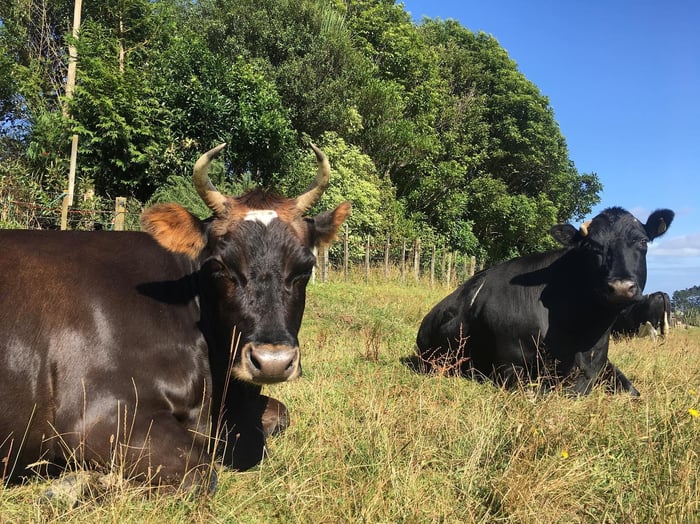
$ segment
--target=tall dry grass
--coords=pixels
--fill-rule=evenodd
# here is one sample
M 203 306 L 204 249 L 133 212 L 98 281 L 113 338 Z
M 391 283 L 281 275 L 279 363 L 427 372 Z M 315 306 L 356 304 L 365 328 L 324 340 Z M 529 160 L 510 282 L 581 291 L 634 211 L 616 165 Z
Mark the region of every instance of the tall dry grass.
M 674 331 L 663 343 L 637 339 L 613 343 L 610 357 L 636 385 L 643 397 L 611 396 L 598 389 L 583 399 L 555 393 L 537 397 L 526 391 L 508 391 L 458 378 L 420 375 L 406 367 L 401 359 L 411 354 L 416 330 L 423 315 L 448 292 L 393 284 L 370 286 L 333 283 L 311 286 L 301 334 L 304 375 L 298 382 L 267 387 L 265 392 L 285 402 L 291 411 L 292 427 L 269 443 L 270 456 L 258 467 L 245 473 L 224 472 L 216 496 L 205 501 L 165 497 L 146 497 L 136 488 L 120 488 L 72 509 L 39 500 L 47 484 L 41 481 L 6 489 L 0 495 L 0 522 L 463 522 L 550 523 L 559 522 L 700 523 L 700 417 L 693 416 L 700 407 L 700 330 Z

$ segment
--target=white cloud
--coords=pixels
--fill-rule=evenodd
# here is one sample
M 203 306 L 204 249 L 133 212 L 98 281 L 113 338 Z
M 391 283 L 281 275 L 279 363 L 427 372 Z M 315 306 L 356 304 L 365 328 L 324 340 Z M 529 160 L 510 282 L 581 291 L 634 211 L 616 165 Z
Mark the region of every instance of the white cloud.
M 648 255 L 650 257 L 700 257 L 700 232 L 690 234 L 667 238 L 657 240 L 650 245 Z
M 656 240 L 650 244 L 647 258 L 648 276 L 646 291 L 664 290 L 670 294 L 676 290 L 686 289 L 700 284 L 700 232 L 671 237 L 664 237 Z

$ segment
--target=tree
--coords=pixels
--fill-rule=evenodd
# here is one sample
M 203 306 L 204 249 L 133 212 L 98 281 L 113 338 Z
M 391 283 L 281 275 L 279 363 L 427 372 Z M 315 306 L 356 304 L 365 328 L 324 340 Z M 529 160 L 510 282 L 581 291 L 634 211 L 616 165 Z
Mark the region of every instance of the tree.
M 0 1 L 0 67 L 10 73 L 0 79 L 0 107 L 5 124 L 0 132 L 4 154 L 0 174 L 14 172 L 4 179 L 30 179 L 54 198 L 63 190 L 69 133 L 81 133 L 78 179 L 104 196 L 127 194 L 146 201 L 156 188 L 189 178 L 191 166 L 200 153 L 219 142 L 228 142 L 219 182 L 224 184 L 243 179 L 254 185 L 301 190 L 307 181 L 309 156 L 300 146 L 307 137 L 329 146 L 346 192 L 359 202 L 350 226 L 364 234 L 419 234 L 491 262 L 552 246 L 547 232 L 553 223 L 582 218 L 597 201 L 601 185 L 595 173 L 579 173 L 572 161 L 548 100 L 521 72 L 493 37 L 466 29 L 456 21 L 426 20 L 416 26 L 402 5 L 390 0 L 109 0 L 84 6 L 84 25 L 78 41 L 80 57 L 78 85 L 68 120 L 62 115 L 66 103 L 62 95 L 71 2 L 36 0 Z
M 700 325 L 700 286 L 695 286 L 682 290 L 674 291 L 672 297 L 673 309 L 679 317 L 686 323 L 690 325 Z
M 297 147 L 296 138 L 290 123 L 288 111 L 283 105 L 274 85 L 252 64 L 246 62 L 240 57 L 227 62 L 206 48 L 196 35 L 190 34 L 175 43 L 162 58 L 160 79 L 158 85 L 159 99 L 173 111 L 172 131 L 179 149 L 185 149 L 189 160 L 218 142 L 229 142 L 226 152 L 230 174 L 248 171 L 264 185 L 270 185 L 276 174 L 284 171 L 291 160 Z
M 102 22 L 89 19 L 84 22 L 78 43 L 79 77 L 70 111 L 75 131 L 81 136 L 79 152 L 81 162 L 80 175 L 93 183 L 98 194 L 108 196 L 131 195 L 144 201 L 164 178 L 162 173 L 154 172 L 154 160 L 161 156 L 169 139 L 170 109 L 162 106 L 153 85 L 153 71 L 139 66 L 151 57 L 152 51 L 148 46 L 126 43 L 124 35 L 129 22 L 125 14 L 119 18 L 120 29 L 112 29 Z
M 601 187 L 595 174 L 580 175 L 569 158 L 564 138 L 561 134 L 548 101 L 517 69 L 516 65 L 493 37 L 482 33 L 474 34 L 455 21 L 425 20 L 421 27 L 427 41 L 439 51 L 441 70 L 450 87 L 451 100 L 458 105 L 451 112 L 456 115 L 460 106 L 468 108 L 459 127 L 472 132 L 461 144 L 452 129 L 444 135 L 450 150 L 464 167 L 461 180 L 454 176 L 449 179 L 449 186 L 464 195 L 463 219 L 474 224 L 474 231 L 489 260 L 495 261 L 551 246 L 547 231 L 553 223 L 584 216 L 598 200 L 597 194 Z
M 69 30 L 71 7 L 67 1 L 19 0 L 0 2 L 0 129 L 0 193 L 9 195 L 17 201 L 48 204 L 58 197 L 64 189 L 68 163 L 69 127 L 62 114 L 64 107 L 62 101 L 63 84 L 66 72 L 63 34 Z

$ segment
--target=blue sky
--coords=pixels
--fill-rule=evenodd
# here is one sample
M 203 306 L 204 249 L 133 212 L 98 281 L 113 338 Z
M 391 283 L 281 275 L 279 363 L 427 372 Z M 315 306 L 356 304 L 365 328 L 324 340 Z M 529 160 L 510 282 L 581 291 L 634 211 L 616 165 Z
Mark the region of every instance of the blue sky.
M 609 206 L 620 206 L 629 210 L 643 222 L 655 208 L 671 208 L 677 214 L 667 234 L 653 242 L 648 253 L 648 278 L 645 292 L 660 290 L 670 293 L 700 284 L 700 0 L 649 1 L 591 0 L 585 2 L 558 0 L 405 0 L 403 5 L 417 23 L 424 17 L 458 20 L 464 27 L 493 35 L 518 65 L 519 70 L 548 97 L 569 149 L 570 157 L 580 172 L 596 172 L 604 186 L 600 204 L 594 208 L 594 214 Z

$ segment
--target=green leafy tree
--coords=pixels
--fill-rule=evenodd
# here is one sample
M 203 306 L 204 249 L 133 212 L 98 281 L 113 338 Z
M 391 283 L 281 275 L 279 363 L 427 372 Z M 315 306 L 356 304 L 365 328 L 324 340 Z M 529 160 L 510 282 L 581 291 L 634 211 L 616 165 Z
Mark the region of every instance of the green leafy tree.
M 294 157 L 297 146 L 295 134 L 291 126 L 288 111 L 283 105 L 273 83 L 268 80 L 255 65 L 247 62 L 241 56 L 226 60 L 210 51 L 196 34 L 188 33 L 179 38 L 161 57 L 158 66 L 160 73 L 157 86 L 158 98 L 171 111 L 175 150 L 183 153 L 182 162 L 189 164 L 203 151 L 217 143 L 226 141 L 229 145 L 226 150 L 229 171 L 232 175 L 248 171 L 263 185 L 269 185 L 279 173 L 285 170 Z
M 463 169 L 461 178 L 455 174 L 447 180 L 452 191 L 463 196 L 462 219 L 474 224 L 473 230 L 489 260 L 495 261 L 551 246 L 547 231 L 554 223 L 584 216 L 598 200 L 597 194 L 601 187 L 595 174 L 580 175 L 569 158 L 566 146 L 546 97 L 518 71 L 516 65 L 493 37 L 482 33 L 475 34 L 454 21 L 426 20 L 420 28 L 426 38 L 439 52 L 442 74 L 448 81 L 455 107 L 444 115 L 462 115 L 466 118 L 457 124 L 457 129 L 472 129 L 469 137 L 461 143 L 453 128 L 445 134 L 446 142 Z M 460 107 L 468 108 L 466 112 L 458 113 Z
M 553 223 L 582 218 L 598 200 L 601 185 L 595 173 L 579 173 L 572 161 L 548 100 L 521 72 L 494 38 L 465 28 L 455 21 L 427 20 L 416 26 L 402 5 L 390 0 L 109 0 L 84 6 L 84 25 L 77 43 L 80 53 L 77 94 L 68 107 L 63 92 L 72 1 L 0 0 L 0 68 L 9 73 L 0 80 L 3 158 L 0 174 L 5 187 L 40 187 L 54 198 L 64 189 L 69 133 L 80 133 L 79 184 L 96 188 L 99 195 L 131 194 L 144 201 L 158 188 L 175 195 L 190 177 L 192 164 L 200 153 L 222 140 L 228 143 L 216 184 L 272 186 L 289 195 L 305 188 L 314 158 L 300 147 L 300 136 L 309 136 L 327 148 L 339 177 L 329 189 L 332 199 L 339 188 L 356 203 L 350 226 L 359 234 L 422 237 L 492 262 L 551 246 L 547 232 Z
M 681 319 L 688 324 L 693 325 L 700 325 L 700 286 L 694 286 L 686 289 L 674 291 L 672 297 L 673 309 L 679 317 Z
M 65 187 L 65 176 L 68 167 L 69 127 L 62 114 L 65 108 L 61 98 L 66 69 L 63 34 L 68 30 L 68 2 L 59 0 L 50 3 L 35 0 L 0 1 L 0 176 L 3 194 L 16 201 L 49 204 L 60 196 Z
M 89 20 L 83 25 L 78 43 L 80 74 L 70 112 L 75 125 L 74 129 L 80 136 L 81 175 L 92 181 L 98 194 L 111 196 L 130 195 L 144 201 L 164 178 L 162 173 L 153 172 L 153 159 L 161 156 L 169 137 L 169 110 L 161 105 L 152 86 L 153 72 L 137 66 L 150 55 L 146 47 L 136 47 L 123 57 L 122 52 L 126 45 L 117 33 L 100 22 Z
M 263 0 L 254 2 L 250 0 L 199 1 L 194 15 L 210 50 L 219 57 L 234 56 L 254 64 L 275 86 L 284 106 L 288 109 L 292 127 L 299 132 L 316 137 L 327 131 L 334 131 L 345 137 L 360 129 L 363 124 L 356 106 L 356 97 L 361 85 L 371 76 L 372 63 L 355 49 L 351 32 L 346 24 L 342 4 L 315 0 Z

